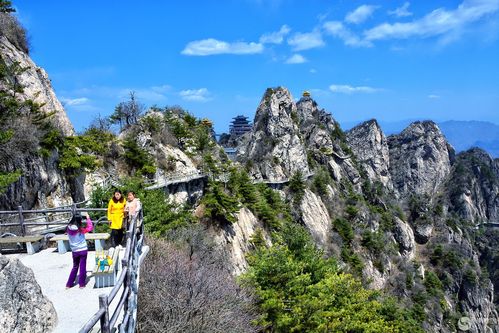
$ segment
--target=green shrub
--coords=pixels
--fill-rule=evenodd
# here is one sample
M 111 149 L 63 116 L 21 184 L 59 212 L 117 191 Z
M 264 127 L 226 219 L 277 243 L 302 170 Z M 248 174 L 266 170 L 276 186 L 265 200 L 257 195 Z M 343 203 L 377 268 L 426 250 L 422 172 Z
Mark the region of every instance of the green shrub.
M 367 230 L 363 232 L 362 236 L 362 240 L 361 244 L 368 249 L 373 253 L 376 255 L 378 255 L 383 252 L 383 248 L 384 249 L 386 245 L 384 237 L 384 233 L 379 231 L 377 232 L 372 232 L 368 230 Z
M 299 171 L 297 171 L 291 178 L 289 182 L 289 189 L 293 196 L 293 201 L 295 205 L 299 205 L 301 202 L 305 193 L 305 183 L 303 179 L 303 174 Z
M 469 268 L 465 270 L 463 276 L 463 280 L 472 285 L 473 285 L 477 284 L 478 280 L 478 277 L 475 271 L 470 268 Z
M 424 284 L 428 293 L 433 296 L 437 296 L 441 294 L 442 293 L 443 285 L 442 283 L 436 274 L 431 271 L 429 271 L 425 273 Z
M 0 172 L 0 194 L 2 194 L 8 187 L 8 186 L 17 181 L 18 181 L 22 174 L 21 170 L 16 170 L 16 171 L 8 173 Z
M 156 167 L 154 166 L 153 157 L 145 150 L 139 146 L 133 137 L 127 137 L 123 143 L 123 147 L 125 151 L 124 158 L 127 164 L 131 167 L 133 171 L 137 172 L 138 175 L 144 174 L 148 175 L 156 173 Z
M 364 289 L 361 283 L 348 274 L 340 273 L 335 261 L 322 258 L 322 253 L 315 249 L 308 233 L 302 227 L 292 223 L 287 223 L 281 233 L 283 241 L 269 248 L 259 246 L 248 258 L 250 267 L 241 280 L 254 288 L 257 294 L 262 315 L 257 323 L 263 327 L 271 327 L 273 332 L 310 332 L 314 333 L 329 332 L 390 332 L 417 333 L 422 332 L 417 321 L 410 317 L 410 313 L 400 307 L 392 300 L 385 301 L 375 292 Z
M 205 215 L 214 221 L 234 223 L 236 220 L 236 214 L 240 209 L 238 200 L 232 196 L 226 193 L 220 184 L 210 180 L 206 191 L 201 201 L 201 202 L 205 207 Z
M 324 168 L 321 167 L 321 168 L 316 171 L 312 181 L 312 188 L 315 192 L 321 196 L 323 196 L 327 195 L 327 186 L 332 183 L 332 180 L 330 176 L 328 171 Z
M 334 228 L 339 234 L 345 242 L 345 243 L 349 244 L 353 241 L 354 237 L 354 233 L 350 222 L 343 218 L 336 218 L 333 222 L 333 226 Z
M 347 205 L 345 211 L 349 220 L 353 220 L 358 214 L 358 208 L 355 208 L 357 207 L 351 205 Z

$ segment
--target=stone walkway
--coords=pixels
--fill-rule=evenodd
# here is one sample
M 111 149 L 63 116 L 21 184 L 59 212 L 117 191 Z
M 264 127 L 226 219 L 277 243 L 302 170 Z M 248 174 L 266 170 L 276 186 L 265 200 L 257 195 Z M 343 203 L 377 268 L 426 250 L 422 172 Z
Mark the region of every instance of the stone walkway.
M 83 289 L 79 289 L 78 285 L 70 289 L 66 290 L 65 285 L 72 267 L 72 256 L 70 251 L 64 254 L 59 254 L 55 248 L 49 248 L 32 255 L 23 254 L 11 255 L 20 259 L 23 264 L 33 270 L 36 279 L 41 288 L 43 293 L 53 304 L 57 313 L 58 319 L 58 324 L 52 333 L 59 333 L 78 332 L 83 325 L 98 311 L 98 296 L 101 294 L 109 294 L 112 288 L 106 288 L 94 289 L 94 281 L 93 277 L 88 278 L 95 265 L 95 251 L 89 251 L 87 259 L 87 286 Z M 113 303 L 118 300 L 120 294 L 119 292 Z

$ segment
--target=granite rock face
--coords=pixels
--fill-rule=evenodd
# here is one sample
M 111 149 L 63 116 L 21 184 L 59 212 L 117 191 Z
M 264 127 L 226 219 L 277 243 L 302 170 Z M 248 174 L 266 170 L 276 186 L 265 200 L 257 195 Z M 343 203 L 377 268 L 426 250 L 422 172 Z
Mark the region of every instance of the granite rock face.
M 3 332 L 22 333 L 50 332 L 55 326 L 57 322 L 57 317 L 56 312 L 51 302 L 42 294 L 40 286 L 36 282 L 33 272 L 16 259 L 10 259 L 4 256 L 0 255 L 0 326 Z
M 0 36 L 0 52 L 4 60 L 11 63 L 18 62 L 21 67 L 26 69 L 21 75 L 17 77 L 18 81 L 24 88 L 23 94 L 19 96 L 22 99 L 30 99 L 43 105 L 42 111 L 49 113 L 55 111 L 55 119 L 54 123 L 62 132 L 66 136 L 75 134 L 74 129 L 62 105 L 56 96 L 48 76 L 44 69 L 36 65 L 28 55 L 11 44 L 9 40 L 4 36 Z
M 390 154 L 387 139 L 376 120 L 370 120 L 359 125 L 353 128 L 346 133 L 347 142 L 351 148 L 358 161 L 364 168 L 368 177 L 373 183 L 377 181 L 389 189 L 393 188 L 391 177 L 389 172 L 390 164 Z
M 414 233 L 410 226 L 406 223 L 397 217 L 394 217 L 394 221 L 395 225 L 394 230 L 394 237 L 399 245 L 400 250 L 398 251 L 408 260 L 412 260 L 415 256 L 415 251 L 416 245 L 415 240 Z
M 349 153 L 344 151 L 344 138 L 338 122 L 335 121 L 331 114 L 319 108 L 315 100 L 308 96 L 303 96 L 297 103 L 297 111 L 296 122 L 299 123 L 300 133 L 304 140 L 308 158 L 312 157 L 329 170 L 335 180 L 339 181 L 344 178 L 355 185 L 359 183 L 361 177 L 358 170 L 353 163 L 352 157 Z
M 262 179 L 275 181 L 286 180 L 298 171 L 308 175 L 309 170 L 304 142 L 301 137 L 296 119 L 297 115 L 296 105 L 290 93 L 286 88 L 279 87 L 274 89 L 268 88 L 257 109 L 254 122 L 254 126 L 246 146 L 239 149 L 239 160 L 249 165 L 250 175 L 256 179 Z
M 259 230 L 267 245 L 271 245 L 270 237 L 265 230 L 263 225 L 248 208 L 242 208 L 237 215 L 237 221 L 233 224 L 225 225 L 219 230 L 215 230 L 215 241 L 224 249 L 227 254 L 228 262 L 228 266 L 234 275 L 238 275 L 245 272 L 248 268 L 248 264 L 246 258 L 246 254 L 253 248 L 250 241 L 257 231 Z
M 434 122 L 428 121 L 413 123 L 398 135 L 391 135 L 388 139 L 390 162 L 389 170 L 394 188 L 402 197 L 407 197 L 413 194 L 435 194 L 439 186 L 443 184 L 450 172 L 451 164 L 455 158 L 454 150 L 448 143 L 438 127 Z
M 447 193 L 451 209 L 459 213 L 462 218 L 471 220 L 477 223 L 489 221 L 499 222 L 499 159 L 494 160 L 483 150 L 476 148 L 459 154 L 457 158 L 446 186 Z
M 2 161 L 0 161 L 0 171 L 5 172 L 21 171 L 22 175 L 18 181 L 8 187 L 5 194 L 0 195 L 0 208 L 9 210 L 16 209 L 19 204 L 25 208 L 52 207 L 82 200 L 83 196 L 82 179 L 77 177 L 68 181 L 58 167 L 59 154 L 53 149 L 47 157 L 42 157 L 38 150 L 38 143 L 33 134 L 33 128 L 28 124 L 22 124 L 20 120 L 12 120 L 18 122 L 14 135 L 14 139 L 0 146 Z M 47 113 L 55 112 L 51 120 L 52 124 L 59 129 L 64 136 L 74 135 L 74 129 L 62 106 L 54 92 L 49 79 L 45 71 L 34 63 L 27 54 L 17 48 L 4 36 L 0 36 L 0 55 L 3 61 L 9 65 L 16 63 L 26 70 L 11 79 L 16 81 L 23 88 L 23 92 L 15 96 L 20 102 L 30 99 L 42 105 L 41 111 Z M 0 83 L 0 89 L 8 91 L 7 87 Z
M 301 218 L 306 228 L 308 229 L 314 240 L 319 246 L 324 248 L 330 240 L 329 238 L 331 230 L 331 220 L 328 212 L 320 197 L 311 191 L 307 189 L 300 204 L 300 207 L 302 214 Z

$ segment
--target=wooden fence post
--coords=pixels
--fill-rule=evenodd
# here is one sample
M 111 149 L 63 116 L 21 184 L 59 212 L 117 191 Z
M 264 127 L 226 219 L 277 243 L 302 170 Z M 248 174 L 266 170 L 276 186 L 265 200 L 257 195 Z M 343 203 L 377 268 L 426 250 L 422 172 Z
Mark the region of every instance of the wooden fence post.
M 99 296 L 99 307 L 105 309 L 104 313 L 101 317 L 100 319 L 101 333 L 109 333 L 111 332 L 111 328 L 109 326 L 110 322 L 109 321 L 109 312 L 108 299 L 108 295 L 102 294 L 100 295 Z
M 21 229 L 21 233 L 23 237 L 27 234 L 26 233 L 24 222 L 24 219 L 22 206 L 18 206 L 19 220 L 20 225 Z

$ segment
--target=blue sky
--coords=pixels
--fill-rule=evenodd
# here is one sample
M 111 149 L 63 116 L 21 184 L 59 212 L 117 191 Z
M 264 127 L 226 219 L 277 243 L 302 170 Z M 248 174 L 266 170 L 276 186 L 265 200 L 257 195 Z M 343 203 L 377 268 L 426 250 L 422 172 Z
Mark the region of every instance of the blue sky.
M 98 115 L 107 116 L 132 90 L 145 106 L 181 105 L 199 117 L 207 117 L 214 120 L 216 132 L 227 131 L 230 119 L 241 113 L 252 119 L 266 87 L 281 86 L 288 87 L 295 98 L 299 98 L 303 90 L 310 90 L 314 99 L 340 122 L 347 123 L 375 118 L 387 122 L 409 119 L 458 120 L 484 120 L 499 124 L 499 0 L 421 1 L 359 1 L 311 0 L 307 1 L 281 0 L 132 1 L 126 0 L 92 1 L 47 1 L 19 0 L 14 2 L 19 19 L 28 29 L 32 46 L 31 56 L 37 64 L 47 71 L 57 94 L 77 130 L 82 130 Z

